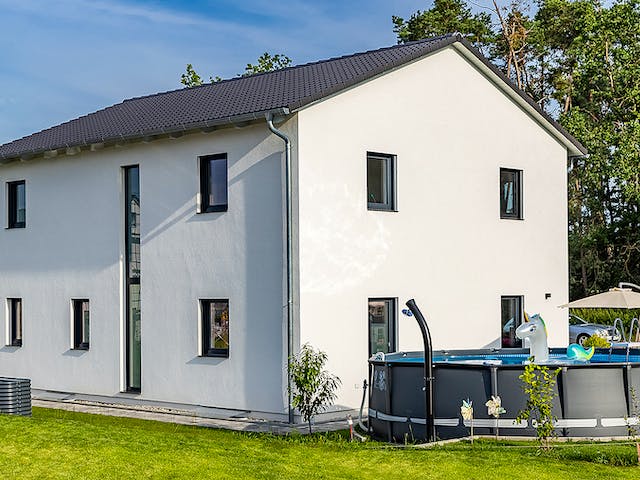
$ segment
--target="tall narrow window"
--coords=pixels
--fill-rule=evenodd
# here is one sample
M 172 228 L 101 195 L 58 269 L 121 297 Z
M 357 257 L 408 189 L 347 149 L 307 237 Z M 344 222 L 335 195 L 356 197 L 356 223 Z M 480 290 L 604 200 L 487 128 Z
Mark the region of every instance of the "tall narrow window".
M 367 201 L 368 209 L 373 210 L 395 210 L 395 156 L 387 154 L 367 153 Z
M 368 303 L 369 343 L 369 356 L 379 352 L 388 353 L 396 350 L 395 336 L 396 326 L 396 299 L 390 298 L 378 298 L 374 299 L 369 299 Z
M 26 198 L 25 181 L 8 182 L 8 228 L 24 228 L 26 225 Z
M 522 191 L 521 187 L 522 179 L 522 171 L 520 170 L 501 168 L 500 171 L 500 214 L 501 218 L 510 219 L 522 219 Z
M 126 305 L 125 309 L 126 319 L 125 333 L 126 337 L 126 390 L 136 392 L 141 390 L 141 314 L 140 281 L 141 276 L 140 223 L 141 216 L 140 203 L 140 183 L 138 166 L 124 167 L 125 193 L 125 260 L 126 275 L 125 280 L 126 286 L 125 297 Z
M 200 208 L 200 213 L 227 211 L 228 205 L 228 193 L 227 154 L 217 154 L 200 158 L 201 203 Z
M 202 342 L 202 356 L 229 357 L 229 300 L 201 300 Z
M 90 336 L 89 332 L 90 326 L 90 319 L 89 300 L 83 299 L 72 299 L 73 325 L 73 348 L 80 350 L 88 350 L 90 343 Z
M 22 299 L 18 298 L 9 298 L 7 300 L 9 327 L 9 341 L 8 345 L 18 347 L 22 346 Z
M 522 340 L 516 337 L 515 333 L 518 326 L 522 324 L 523 318 L 523 296 L 501 296 L 501 315 L 502 337 L 501 344 L 503 348 L 518 348 L 522 347 Z

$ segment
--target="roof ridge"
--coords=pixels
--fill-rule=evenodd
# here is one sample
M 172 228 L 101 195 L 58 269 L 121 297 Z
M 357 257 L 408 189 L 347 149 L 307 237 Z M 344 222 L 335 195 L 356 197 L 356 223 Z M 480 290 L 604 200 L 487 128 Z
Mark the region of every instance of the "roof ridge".
M 403 43 L 378 48 L 329 58 L 305 63 L 298 65 L 294 65 L 271 71 L 266 72 L 262 72 L 244 76 L 239 74 L 238 76 L 221 80 L 214 82 L 204 83 L 190 87 L 185 87 L 158 92 L 151 94 L 128 98 L 118 103 L 123 103 L 131 101 L 165 95 L 184 90 L 187 88 L 196 89 L 206 88 L 232 82 L 270 75 L 279 72 L 283 72 L 306 67 L 360 56 L 404 47 L 422 43 L 429 43 L 442 40 L 446 38 L 456 37 L 461 34 L 456 33 L 451 33 Z

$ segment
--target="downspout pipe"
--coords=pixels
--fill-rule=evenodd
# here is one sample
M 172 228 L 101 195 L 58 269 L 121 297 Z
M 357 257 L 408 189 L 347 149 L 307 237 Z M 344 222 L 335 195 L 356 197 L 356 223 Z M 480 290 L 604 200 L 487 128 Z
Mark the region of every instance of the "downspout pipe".
M 287 287 L 287 384 L 288 406 L 288 420 L 290 424 L 294 424 L 294 411 L 292 406 L 291 383 L 289 360 L 294 352 L 293 317 L 293 273 L 292 269 L 293 247 L 292 233 L 293 229 L 292 220 L 292 202 L 291 157 L 291 142 L 289 137 L 283 132 L 275 127 L 273 120 L 273 113 L 270 112 L 266 114 L 266 119 L 269 130 L 284 141 L 285 149 L 285 182 L 286 198 L 285 202 L 286 218 L 286 265 Z
M 413 298 L 406 302 L 406 306 L 410 309 L 418 324 L 423 338 L 424 350 L 424 379 L 425 401 L 425 415 L 426 441 L 431 442 L 435 441 L 436 437 L 433 409 L 433 385 L 434 379 L 433 375 L 432 348 L 431 338 L 429 329 L 425 319 Z

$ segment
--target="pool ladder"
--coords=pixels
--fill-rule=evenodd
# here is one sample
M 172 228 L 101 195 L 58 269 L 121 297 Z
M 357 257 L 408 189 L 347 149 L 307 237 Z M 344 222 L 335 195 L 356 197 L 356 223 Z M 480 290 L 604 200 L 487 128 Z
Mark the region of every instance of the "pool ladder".
M 629 328 L 629 337 L 628 340 L 624 333 L 624 324 L 621 318 L 616 318 L 613 322 L 613 333 L 620 332 L 620 339 L 622 343 L 627 345 L 627 353 L 625 359 L 628 364 L 629 360 L 629 352 L 631 349 L 631 340 L 633 337 L 633 327 L 636 327 L 636 335 L 638 332 L 638 328 L 640 328 L 640 325 L 637 318 L 631 318 L 631 325 Z M 609 349 L 609 361 L 611 361 L 611 356 L 613 353 L 613 341 Z
M 626 360 L 627 364 L 629 362 L 630 350 L 633 337 L 633 332 L 634 324 L 636 327 L 636 331 L 637 331 L 639 327 L 637 318 L 633 318 L 631 322 L 631 323 L 628 340 L 627 343 L 626 356 Z
M 616 331 L 619 331 L 621 336 L 621 343 L 626 344 L 626 355 L 625 360 L 627 364 L 629 362 L 630 352 L 634 331 L 634 326 L 636 330 L 636 334 L 638 333 L 638 329 L 640 329 L 640 324 L 637 318 L 634 317 L 631 322 L 628 339 L 627 337 L 625 337 L 623 321 L 620 318 L 616 318 L 613 325 L 614 331 L 614 336 Z M 613 347 L 613 343 L 612 343 L 609 350 L 609 360 L 611 360 L 612 353 Z M 620 325 L 619 330 L 616 326 Z

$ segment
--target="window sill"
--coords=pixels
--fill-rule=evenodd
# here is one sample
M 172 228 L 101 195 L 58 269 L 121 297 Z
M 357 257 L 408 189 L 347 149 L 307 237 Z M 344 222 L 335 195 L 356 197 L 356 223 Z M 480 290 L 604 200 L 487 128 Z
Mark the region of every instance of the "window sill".
M 369 211 L 388 212 L 398 212 L 398 210 L 394 208 L 377 207 L 373 206 L 368 206 L 367 209 Z
M 223 212 L 227 212 L 228 210 L 228 205 L 221 205 L 219 206 L 210 206 L 205 209 L 201 209 L 198 213 L 201 214 L 212 213 Z
M 19 225 L 8 226 L 5 228 L 6 230 L 15 229 L 22 229 L 26 228 L 26 224 L 17 224 Z
M 205 353 L 198 356 L 201 358 L 229 358 L 229 353 L 227 352 L 209 352 L 211 353 Z
M 523 217 L 507 216 L 500 216 L 500 219 L 503 220 L 510 220 L 523 221 L 524 219 Z
M 74 346 L 72 349 L 72 350 L 77 351 L 89 351 L 89 346 Z

